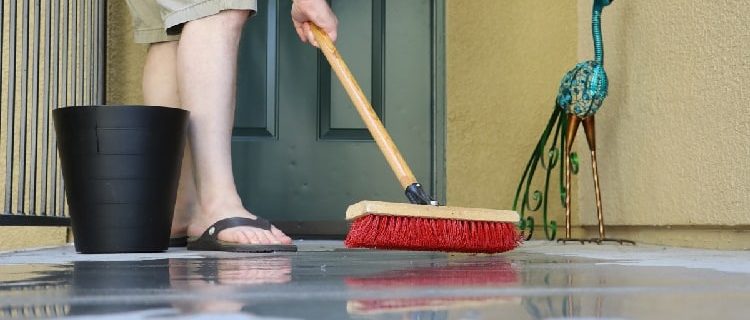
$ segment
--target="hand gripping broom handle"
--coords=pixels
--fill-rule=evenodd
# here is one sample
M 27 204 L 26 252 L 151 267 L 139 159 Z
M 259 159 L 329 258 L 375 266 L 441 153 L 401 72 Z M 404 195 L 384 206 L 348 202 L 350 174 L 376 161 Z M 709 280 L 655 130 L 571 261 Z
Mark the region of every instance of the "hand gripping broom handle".
M 374 139 L 400 183 L 411 203 L 422 204 L 436 204 L 422 188 L 377 115 L 335 46 L 327 34 L 314 24 L 310 23 L 311 28 L 317 43 L 335 72 Z

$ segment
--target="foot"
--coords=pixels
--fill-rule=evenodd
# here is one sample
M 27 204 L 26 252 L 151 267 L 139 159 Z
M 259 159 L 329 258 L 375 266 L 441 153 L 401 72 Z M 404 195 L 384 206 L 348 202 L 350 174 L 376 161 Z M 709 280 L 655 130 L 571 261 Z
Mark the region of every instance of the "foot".
M 170 238 L 181 238 L 186 236 L 187 235 L 188 223 L 186 223 L 179 221 L 174 221 L 177 219 L 173 219 L 172 226 L 170 234 Z
M 191 218 L 201 211 L 199 206 L 195 204 L 187 205 L 182 205 L 179 200 L 175 207 L 171 227 L 170 238 L 179 238 L 186 237 L 188 232 L 188 228 L 190 224 Z
M 291 244 L 292 240 L 277 228 L 272 226 L 271 230 L 265 230 L 253 227 L 245 226 L 240 226 L 223 230 L 217 236 L 219 240 L 241 244 Z M 256 219 L 257 217 L 249 212 L 241 206 L 228 206 L 223 208 L 218 208 L 211 210 L 206 210 L 194 216 L 187 229 L 187 234 L 192 237 L 199 237 L 212 225 L 218 221 L 226 218 L 237 217 Z

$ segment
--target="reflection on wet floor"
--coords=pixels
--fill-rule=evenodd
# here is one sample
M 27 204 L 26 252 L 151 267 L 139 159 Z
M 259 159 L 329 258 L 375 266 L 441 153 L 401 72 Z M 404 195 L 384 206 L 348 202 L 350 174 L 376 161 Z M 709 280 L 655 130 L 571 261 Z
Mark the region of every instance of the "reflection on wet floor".
M 445 265 L 393 270 L 366 276 L 356 277 L 346 277 L 345 282 L 349 288 L 370 291 L 382 290 L 389 291 L 408 289 L 422 289 L 428 292 L 433 288 L 450 289 L 473 288 L 501 288 L 519 285 L 519 274 L 508 261 L 503 259 L 484 261 L 453 261 Z M 511 296 L 498 297 L 488 296 L 456 296 L 440 297 L 420 296 L 420 297 L 373 299 L 353 299 L 347 302 L 347 309 L 351 314 L 364 315 L 384 314 L 397 312 L 406 314 L 423 311 L 449 310 L 463 308 L 476 308 L 493 304 L 508 303 L 520 303 L 520 298 Z
M 89 256 L 77 255 L 69 248 L 60 248 L 19 255 L 0 255 L 0 318 L 38 318 L 68 316 L 122 316 L 140 318 L 166 318 L 198 315 L 250 319 L 501 319 L 596 318 L 693 318 L 714 317 L 743 319 L 750 309 L 745 301 L 750 301 L 750 273 L 733 272 L 665 265 L 645 266 L 631 265 L 633 260 L 607 261 L 600 259 L 549 254 L 540 251 L 556 251 L 555 244 L 545 244 L 544 250 L 520 248 L 513 252 L 500 255 L 454 255 L 439 253 L 332 249 L 283 254 L 197 254 L 178 250 L 159 256 L 115 255 Z

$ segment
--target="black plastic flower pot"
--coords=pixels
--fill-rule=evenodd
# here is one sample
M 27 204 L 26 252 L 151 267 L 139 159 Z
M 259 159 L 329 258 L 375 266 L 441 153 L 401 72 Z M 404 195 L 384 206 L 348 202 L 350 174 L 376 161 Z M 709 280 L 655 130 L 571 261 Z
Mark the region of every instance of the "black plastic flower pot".
M 168 249 L 171 225 L 186 135 L 188 112 L 180 109 L 150 106 L 75 106 L 55 109 L 52 113 L 57 136 L 58 148 L 76 251 L 83 253 L 157 252 Z

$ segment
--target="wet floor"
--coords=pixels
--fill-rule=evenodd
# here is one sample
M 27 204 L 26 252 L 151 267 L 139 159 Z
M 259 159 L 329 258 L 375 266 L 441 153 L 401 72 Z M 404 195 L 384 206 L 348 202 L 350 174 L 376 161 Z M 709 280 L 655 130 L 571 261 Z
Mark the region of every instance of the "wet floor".
M 510 253 L 495 255 L 478 255 L 342 249 L 340 242 L 308 241 L 299 243 L 301 252 L 289 254 L 237 254 L 192 252 L 179 249 L 159 254 L 83 255 L 74 253 L 71 246 L 49 249 L 0 254 L 0 318 L 40 318 L 49 317 L 98 318 L 283 319 L 544 319 L 567 318 L 642 319 L 750 319 L 750 252 L 683 249 L 651 246 L 585 245 L 559 245 L 548 242 L 531 242 Z

